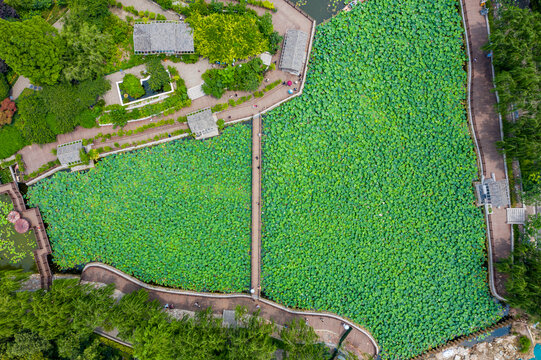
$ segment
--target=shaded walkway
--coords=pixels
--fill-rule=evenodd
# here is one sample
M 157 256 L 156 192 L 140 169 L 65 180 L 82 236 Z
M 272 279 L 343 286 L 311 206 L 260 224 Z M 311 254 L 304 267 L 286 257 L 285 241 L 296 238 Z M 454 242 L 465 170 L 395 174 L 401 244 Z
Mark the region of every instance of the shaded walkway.
M 148 291 L 151 299 L 155 299 L 164 304 L 173 304 L 176 308 L 191 311 L 197 311 L 208 307 L 212 307 L 213 312 L 221 314 L 225 310 L 234 310 L 237 305 L 245 306 L 251 312 L 257 311 L 258 304 L 263 318 L 271 320 L 280 326 L 296 318 L 304 318 L 310 326 L 312 326 L 323 342 L 330 344 L 337 344 L 341 336 L 345 331 L 343 324 L 347 324 L 353 328 L 345 342 L 345 348 L 360 356 L 364 354 L 375 355 L 379 350 L 375 341 L 368 332 L 350 321 L 332 314 L 320 312 L 308 312 L 292 310 L 270 301 L 263 299 L 256 300 L 247 294 L 232 294 L 202 293 L 172 289 L 146 284 L 110 266 L 100 263 L 89 263 L 84 268 L 80 280 L 109 284 L 115 284 L 116 288 L 122 292 L 129 293 L 144 288 Z

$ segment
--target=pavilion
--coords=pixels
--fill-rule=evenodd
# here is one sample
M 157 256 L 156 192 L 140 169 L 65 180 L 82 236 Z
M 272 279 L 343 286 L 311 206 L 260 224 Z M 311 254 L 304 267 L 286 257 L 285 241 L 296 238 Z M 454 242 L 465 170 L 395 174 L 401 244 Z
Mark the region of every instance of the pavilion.
M 206 108 L 187 115 L 187 121 L 190 129 L 195 135 L 197 139 L 205 139 L 219 135 L 219 132 L 215 117 L 214 117 L 210 108 Z
M 194 44 L 192 30 L 186 23 L 182 22 L 165 20 L 166 21 L 156 21 L 145 23 L 135 23 L 133 33 L 134 49 L 134 53 L 143 55 L 150 54 L 182 54 L 194 52 Z
M 280 69 L 295 75 L 299 75 L 303 68 L 306 59 L 306 48 L 308 40 L 308 34 L 300 30 L 290 29 L 286 33 L 281 56 L 280 61 Z
M 62 166 L 70 166 L 75 165 L 81 163 L 80 151 L 83 147 L 82 144 L 82 140 L 78 140 L 73 142 L 62 144 L 57 147 L 57 157 L 60 162 Z

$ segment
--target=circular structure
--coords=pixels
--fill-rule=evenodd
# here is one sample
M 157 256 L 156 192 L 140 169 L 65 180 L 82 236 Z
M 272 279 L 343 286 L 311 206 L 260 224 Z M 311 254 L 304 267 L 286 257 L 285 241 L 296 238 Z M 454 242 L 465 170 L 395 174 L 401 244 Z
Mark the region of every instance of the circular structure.
M 15 230 L 19 233 L 25 233 L 29 230 L 30 226 L 27 220 L 25 219 L 19 218 L 15 223 Z
M 12 211 L 8 214 L 7 219 L 8 221 L 12 223 L 14 223 L 21 218 L 19 212 L 15 211 Z

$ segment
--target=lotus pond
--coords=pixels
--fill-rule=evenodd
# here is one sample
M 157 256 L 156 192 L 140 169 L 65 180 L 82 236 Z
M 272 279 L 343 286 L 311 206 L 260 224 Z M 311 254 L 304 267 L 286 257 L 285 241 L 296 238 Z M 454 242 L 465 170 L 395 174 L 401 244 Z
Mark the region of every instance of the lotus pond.
M 123 154 L 107 156 L 97 163 L 96 168 L 84 173 L 58 173 L 29 188 L 27 196 L 31 204 L 39 207 L 45 222 L 49 224 L 47 231 L 51 242 L 54 262 L 64 269 L 93 261 L 105 262 L 146 282 L 198 291 L 240 292 L 249 290 L 250 274 L 251 127 L 247 125 L 238 125 L 224 129 L 222 136 L 203 141 L 187 140 L 172 142 Z
M 303 95 L 277 108 L 264 118 L 263 173 L 262 285 L 265 296 L 289 306 L 330 311 L 345 316 L 366 327 L 378 341 L 383 359 L 406 359 L 460 335 L 469 333 L 493 323 L 501 317 L 502 309 L 490 295 L 486 279 L 485 225 L 482 212 L 475 204 L 472 182 L 477 176 L 475 152 L 469 133 L 464 105 L 466 98 L 463 40 L 458 4 L 455 0 L 428 2 L 414 0 L 370 0 L 318 27 Z
M 37 272 L 33 252 L 37 248 L 36 239 L 33 230 L 30 230 L 24 234 L 20 234 L 15 231 L 13 224 L 7 220 L 7 215 L 13 208 L 13 204 L 10 198 L 7 194 L 0 194 L 0 269 L 22 269 L 29 272 Z

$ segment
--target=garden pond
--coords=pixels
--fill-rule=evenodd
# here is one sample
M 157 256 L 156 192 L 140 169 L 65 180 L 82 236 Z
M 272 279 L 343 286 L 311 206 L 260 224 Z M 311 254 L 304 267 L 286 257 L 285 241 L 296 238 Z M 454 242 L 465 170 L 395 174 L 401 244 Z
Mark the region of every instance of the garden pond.
M 0 269 L 22 269 L 27 272 L 37 272 L 33 254 L 33 251 L 36 247 L 36 238 L 33 229 L 24 234 L 20 234 L 15 231 L 13 225 L 6 218 L 5 209 L 11 209 L 11 200 L 7 194 L 0 194 Z

